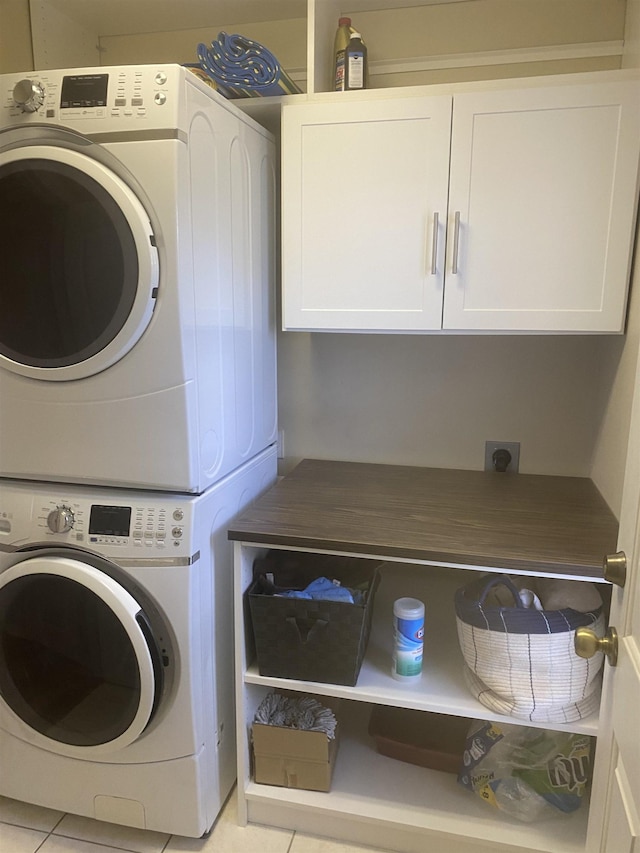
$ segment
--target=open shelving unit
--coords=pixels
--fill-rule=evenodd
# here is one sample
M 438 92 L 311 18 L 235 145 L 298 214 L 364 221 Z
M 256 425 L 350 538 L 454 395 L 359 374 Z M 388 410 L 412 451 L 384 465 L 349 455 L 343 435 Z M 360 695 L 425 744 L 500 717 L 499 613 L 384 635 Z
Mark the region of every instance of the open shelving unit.
M 483 570 L 508 572 L 508 551 L 521 574 L 555 576 L 597 582 L 606 600 L 607 588 L 595 555 L 590 568 L 582 547 L 609 550 L 615 544 L 616 524 L 588 480 L 520 476 L 509 481 L 478 473 L 306 461 L 235 522 L 229 536 L 235 541 L 235 594 L 239 820 L 284 827 L 408 853 L 422 853 L 431 843 L 439 853 L 525 853 L 591 853 L 598 830 L 589 831 L 593 811 L 586 800 L 574 814 L 532 824 L 506 819 L 459 785 L 453 774 L 416 766 L 379 754 L 367 730 L 371 708 L 378 704 L 504 724 L 523 724 L 519 719 L 492 713 L 474 698 L 465 685 L 453 604 L 455 591 Z M 254 561 L 271 549 L 382 560 L 368 648 L 355 686 L 262 676 L 258 671 L 246 592 L 252 580 Z M 292 691 L 339 700 L 340 747 L 329 793 L 258 784 L 252 779 L 251 724 L 260 701 L 271 691 Z M 407 595 L 424 601 L 426 607 L 424 664 L 421 680 L 410 684 L 398 683 L 391 674 L 393 599 Z M 597 715 L 569 724 L 525 723 L 534 727 L 575 732 L 598 738 L 601 723 Z M 521 528 L 509 544 L 502 536 L 516 516 Z M 452 551 L 450 562 L 441 551 L 446 541 L 466 553 L 466 561 Z M 534 544 L 537 538 L 542 549 L 537 569 Z M 442 564 L 432 558 L 434 548 L 442 554 Z M 551 495 L 556 494 L 557 506 L 547 505 Z M 465 550 L 476 542 L 478 554 Z M 596 537 L 587 543 L 579 532 Z

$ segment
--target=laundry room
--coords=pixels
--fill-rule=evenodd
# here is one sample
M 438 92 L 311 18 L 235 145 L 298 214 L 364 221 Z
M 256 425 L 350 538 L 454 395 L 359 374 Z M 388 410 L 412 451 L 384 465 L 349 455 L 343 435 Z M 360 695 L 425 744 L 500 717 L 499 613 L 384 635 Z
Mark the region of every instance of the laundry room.
M 269 680 L 243 670 L 237 636 L 245 618 L 233 611 L 233 576 L 245 578 L 249 558 L 262 556 L 250 525 L 232 527 L 253 502 L 308 461 L 480 473 L 487 468 L 487 445 L 517 447 L 517 475 L 592 482 L 624 536 L 632 526 L 633 429 L 640 335 L 637 221 L 640 121 L 615 86 L 638 87 L 640 60 L 639 0 L 351 0 L 243 0 L 181 3 L 65 0 L 0 0 L 0 71 L 4 92 L 0 120 L 1 288 L 7 306 L 0 319 L 0 618 L 22 642 L 0 655 L 0 760 L 26 768 L 0 787 L 2 798 L 175 837 L 201 837 L 215 822 L 244 763 L 231 686 L 247 714 Z M 268 46 L 297 93 L 224 99 L 203 83 L 204 53 L 225 32 Z M 248 776 L 235 823 L 269 824 L 289 853 L 316 851 L 305 836 L 324 833 L 317 796 L 263 794 Z M 367 92 L 335 93 L 332 83 L 335 26 L 344 14 L 357 26 L 368 49 Z M 12 676 L 58 616 L 83 610 L 82 634 L 60 635 L 58 676 L 40 659 L 26 675 L 45 686 L 38 697 Z M 572 142 L 556 159 L 558 192 L 547 199 L 537 117 L 548 94 L 554 110 Z M 352 827 L 344 804 L 334 807 L 335 838 L 376 847 L 366 807 Z M 592 802 L 590 817 L 566 851 L 592 853 L 605 818 Z M 432 828 L 418 820 L 405 840 L 379 834 L 382 848 L 410 851 Z M 525 192 L 531 197 L 525 225 L 503 211 Z M 497 849 L 529 851 L 525 835 L 513 831 Z M 470 853 L 489 848 L 470 823 L 463 831 Z M 418 181 L 440 196 L 426 205 L 408 196 Z M 473 275 L 483 262 L 496 264 L 491 288 Z M 99 663 L 89 645 L 100 636 L 114 652 Z M 444 817 L 435 817 L 445 853 L 454 836 Z M 355 552 L 331 539 L 327 530 L 319 550 Z M 52 777 L 70 779 L 68 792 L 46 790 Z M 501 210 L 478 225 L 474 243 L 470 215 Z M 72 665 L 92 670 L 99 689 L 78 677 Z M 56 680 L 74 683 L 75 696 L 57 695 Z M 162 765 L 166 795 L 151 805 Z M 525 111 L 533 124 L 508 125 L 511 116 Z M 551 849 L 548 829 L 530 850 Z M 469 125 L 476 148 L 456 141 Z M 108 732 L 98 705 L 114 708 Z M 481 164 L 462 187 L 464 164 Z M 438 146 L 445 150 L 446 168 L 434 165 Z M 477 116 L 500 115 L 490 129 Z M 591 216 L 596 195 L 603 212 Z

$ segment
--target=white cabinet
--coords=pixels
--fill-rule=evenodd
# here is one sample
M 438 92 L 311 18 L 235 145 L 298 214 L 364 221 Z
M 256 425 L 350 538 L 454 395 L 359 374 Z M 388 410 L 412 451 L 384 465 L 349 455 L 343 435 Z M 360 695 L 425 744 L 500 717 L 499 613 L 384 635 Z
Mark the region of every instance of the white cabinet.
M 386 99 L 328 101 L 284 106 L 282 134 L 283 324 L 284 329 L 378 331 L 623 332 L 637 199 L 640 140 L 640 85 L 634 81 L 595 83 L 510 88 Z

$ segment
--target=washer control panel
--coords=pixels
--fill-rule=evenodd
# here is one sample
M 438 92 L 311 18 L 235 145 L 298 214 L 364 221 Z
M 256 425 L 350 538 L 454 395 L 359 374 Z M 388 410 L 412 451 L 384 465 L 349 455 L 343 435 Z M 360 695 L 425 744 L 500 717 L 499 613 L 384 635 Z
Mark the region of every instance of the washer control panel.
M 118 505 L 92 504 L 89 512 L 88 540 L 89 544 L 120 546 L 132 546 L 135 548 L 160 550 L 179 548 L 184 532 L 174 525 L 175 517 L 184 518 L 185 510 L 179 504 L 135 502 L 128 506 Z
M 9 487 L 0 483 L 0 543 L 16 545 L 25 540 L 84 546 L 102 552 L 135 556 L 153 555 L 184 556 L 189 547 L 193 508 L 188 498 L 172 495 L 162 496 L 134 493 L 122 499 L 99 489 L 82 494 L 79 488 L 71 488 L 67 491 L 29 494 L 28 486 L 21 484 Z

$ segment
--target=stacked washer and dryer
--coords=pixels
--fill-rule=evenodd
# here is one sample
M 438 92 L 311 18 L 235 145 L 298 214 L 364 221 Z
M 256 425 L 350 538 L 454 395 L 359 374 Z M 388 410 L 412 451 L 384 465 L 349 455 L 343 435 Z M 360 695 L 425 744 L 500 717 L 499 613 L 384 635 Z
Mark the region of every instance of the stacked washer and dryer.
M 232 597 L 232 562 L 226 532 L 229 520 L 276 480 L 276 404 L 274 273 L 275 149 L 270 135 L 182 67 L 141 66 L 74 69 L 0 77 L 0 475 L 0 795 L 121 824 L 198 837 L 210 829 L 235 780 Z

